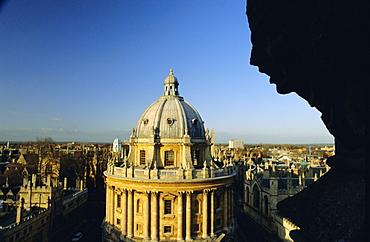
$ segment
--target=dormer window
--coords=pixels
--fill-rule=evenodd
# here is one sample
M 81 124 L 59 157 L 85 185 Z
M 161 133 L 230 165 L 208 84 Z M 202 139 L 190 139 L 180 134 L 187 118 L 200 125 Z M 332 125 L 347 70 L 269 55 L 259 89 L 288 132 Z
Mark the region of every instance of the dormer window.
M 198 121 L 195 117 L 194 119 L 191 120 L 193 121 L 191 121 L 194 126 L 198 123 Z

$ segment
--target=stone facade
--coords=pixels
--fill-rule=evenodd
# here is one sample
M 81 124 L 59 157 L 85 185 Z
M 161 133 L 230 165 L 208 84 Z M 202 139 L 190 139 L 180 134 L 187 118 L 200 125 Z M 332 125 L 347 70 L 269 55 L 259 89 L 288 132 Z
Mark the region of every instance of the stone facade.
M 234 228 L 233 203 L 233 181 L 235 174 L 230 163 L 218 166 L 213 162 L 210 149 L 212 144 L 208 129 L 204 128 L 203 122 L 198 112 L 179 95 L 177 78 L 173 74 L 171 69 L 170 75 L 164 80 L 164 95 L 146 109 L 138 122 L 137 130 L 133 129 L 132 134 L 126 143 L 130 148 L 128 156 L 124 157 L 118 152 L 112 152 L 105 175 L 106 179 L 106 216 L 103 227 L 103 241 L 161 241 L 165 240 L 190 241 L 215 241 L 232 232 Z
M 0 192 L 0 201 L 2 205 L 0 209 L 1 215 L 8 219 L 0 219 L 0 241 L 8 242 L 23 241 L 51 241 L 65 237 L 69 230 L 79 226 L 86 216 L 86 205 L 88 197 L 87 191 L 82 182 L 78 190 L 69 190 L 70 195 L 63 197 L 63 185 L 50 176 L 42 180 L 37 178 L 37 174 L 31 174 L 29 179 L 24 176 L 23 183 L 19 188 L 19 190 L 15 195 L 11 190 L 5 195 Z M 81 219 L 74 219 L 77 217 Z
M 328 167 L 304 167 L 304 162 L 301 162 L 301 165 L 299 169 L 296 168 L 292 169 L 285 165 L 277 165 L 265 162 L 265 165 L 247 165 L 244 182 L 244 196 L 243 201 L 244 211 L 271 233 L 277 235 L 282 241 L 294 241 L 289 235 L 291 230 L 299 230 L 300 228 L 286 217 L 282 216 L 277 209 L 277 204 L 285 199 L 295 195 L 315 182 L 328 171 Z

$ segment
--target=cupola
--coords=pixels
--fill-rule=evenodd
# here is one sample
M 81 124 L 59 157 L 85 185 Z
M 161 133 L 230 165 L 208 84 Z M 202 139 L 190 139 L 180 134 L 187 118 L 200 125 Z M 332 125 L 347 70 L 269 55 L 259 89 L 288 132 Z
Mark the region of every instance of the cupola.
M 173 75 L 173 69 L 170 69 L 170 74 L 165 78 L 164 83 L 164 96 L 169 95 L 174 95 L 178 96 L 179 94 L 178 88 L 179 84 L 178 80 L 177 80 L 176 76 Z

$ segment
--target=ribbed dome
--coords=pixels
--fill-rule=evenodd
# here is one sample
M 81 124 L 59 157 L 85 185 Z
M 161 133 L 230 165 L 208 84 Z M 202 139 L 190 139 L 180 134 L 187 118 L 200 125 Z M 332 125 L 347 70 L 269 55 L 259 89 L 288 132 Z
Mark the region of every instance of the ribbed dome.
M 202 119 L 196 109 L 192 105 L 187 102 L 180 96 L 179 97 L 177 88 L 178 84 L 178 80 L 173 74 L 171 68 L 169 77 L 168 75 L 164 81 L 165 89 L 164 97 L 162 96 L 145 110 L 138 122 L 136 136 L 139 138 L 153 137 L 154 133 L 158 135 L 162 138 L 181 138 L 188 134 L 191 138 L 196 138 L 205 139 L 205 131 Z M 167 86 L 167 92 L 165 91 Z
M 173 75 L 173 71 L 174 70 L 170 69 L 170 75 L 169 75 L 165 78 L 164 82 L 165 86 L 167 84 L 178 84 L 176 85 L 180 84 L 178 82 L 178 78 L 177 80 L 176 76 Z

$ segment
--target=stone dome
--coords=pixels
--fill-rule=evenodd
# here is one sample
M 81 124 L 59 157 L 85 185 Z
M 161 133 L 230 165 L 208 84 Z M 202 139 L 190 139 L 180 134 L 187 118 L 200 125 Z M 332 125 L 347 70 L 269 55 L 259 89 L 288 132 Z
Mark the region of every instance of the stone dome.
M 164 82 L 165 86 L 167 84 L 178 84 L 176 85 L 180 84 L 178 82 L 178 78 L 177 80 L 176 76 L 173 75 L 173 69 L 170 69 L 170 75 L 169 75 L 165 78 Z
M 164 95 L 162 96 L 148 107 L 143 113 L 138 122 L 136 136 L 139 138 L 148 138 L 157 135 L 161 138 L 181 138 L 185 136 L 189 136 L 192 138 L 201 139 L 205 139 L 205 131 L 203 122 L 197 110 L 189 103 L 183 99 L 183 97 L 179 96 L 178 87 L 179 84 L 177 79 L 173 74 L 172 68 L 170 71 L 170 75 L 165 78 L 164 83 Z
M 117 137 L 116 137 L 113 142 L 113 144 L 120 144 L 123 142 Z

